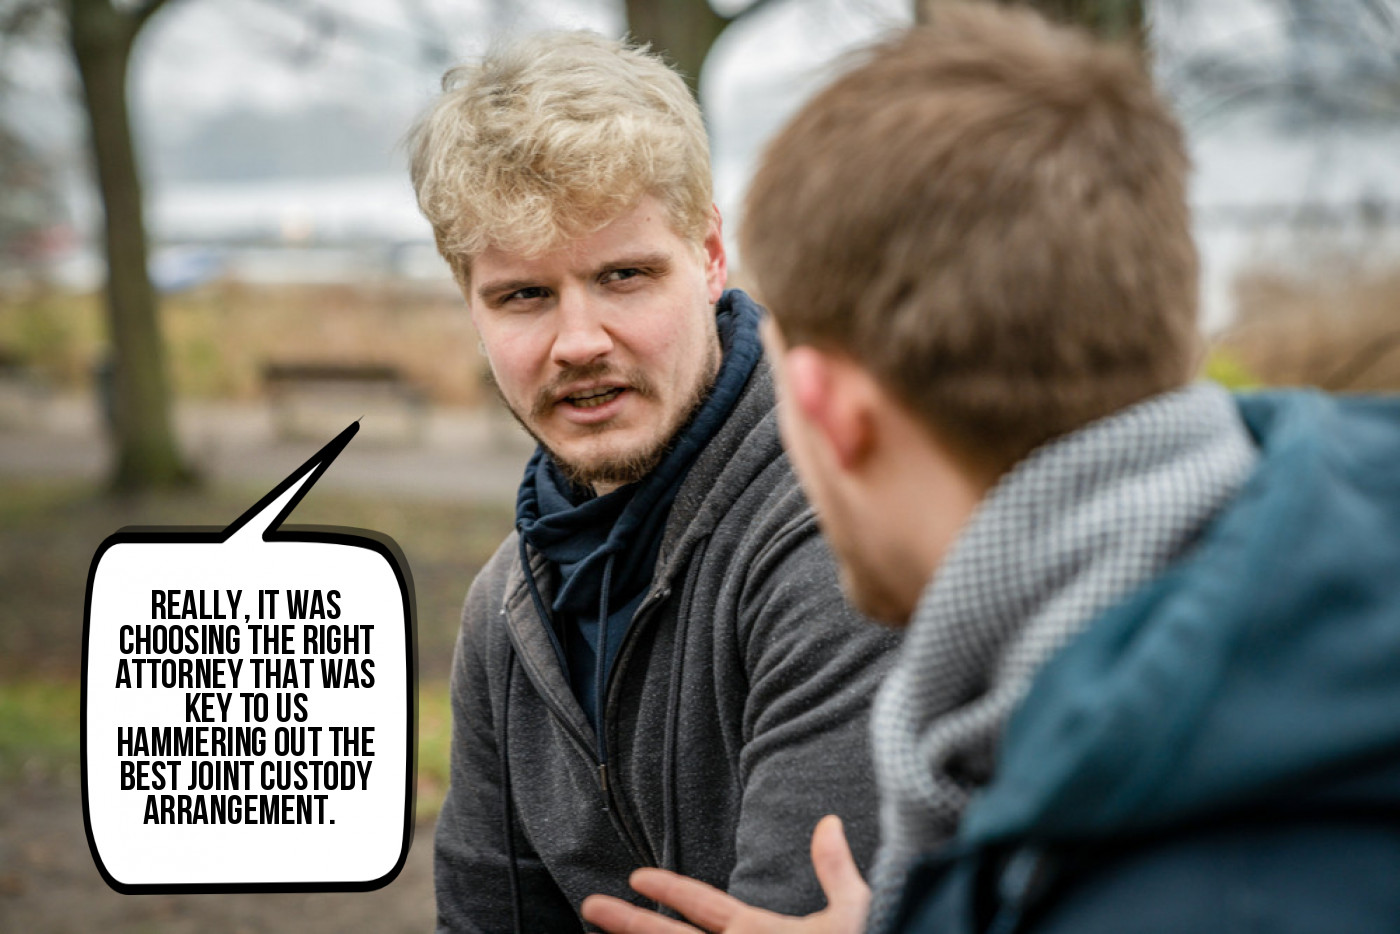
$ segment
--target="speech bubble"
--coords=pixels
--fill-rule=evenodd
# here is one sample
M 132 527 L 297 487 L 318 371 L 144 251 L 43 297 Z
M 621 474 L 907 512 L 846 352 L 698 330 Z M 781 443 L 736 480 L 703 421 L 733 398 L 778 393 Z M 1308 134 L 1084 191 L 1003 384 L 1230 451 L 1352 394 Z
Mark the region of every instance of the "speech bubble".
M 358 431 L 358 422 L 348 427 L 227 528 L 124 528 L 106 539 L 94 554 L 87 586 L 82 685 L 82 785 L 85 827 L 94 862 L 107 884 L 121 893 L 367 891 L 387 885 L 402 869 L 412 840 L 416 754 L 416 645 L 414 593 L 407 563 L 394 541 L 379 533 L 334 527 L 280 525 Z

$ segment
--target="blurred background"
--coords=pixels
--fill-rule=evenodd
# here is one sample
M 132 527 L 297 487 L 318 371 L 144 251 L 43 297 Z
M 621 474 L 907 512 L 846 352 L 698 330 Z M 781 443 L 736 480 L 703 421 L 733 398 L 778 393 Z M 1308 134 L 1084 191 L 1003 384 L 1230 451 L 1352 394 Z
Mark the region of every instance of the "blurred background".
M 432 925 L 430 825 L 444 789 L 448 726 L 446 680 L 460 602 L 472 577 L 510 527 L 514 489 L 531 446 L 494 399 L 466 312 L 412 199 L 401 141 L 448 66 L 477 54 L 496 37 L 541 28 L 582 27 L 649 40 L 694 79 L 711 129 L 718 200 L 732 235 L 750 169 L 765 140 L 853 48 L 926 14 L 938 0 L 465 0 L 0 0 L 0 931 L 423 931 Z M 405 873 L 383 891 L 361 895 L 117 896 L 102 884 L 85 845 L 79 793 L 78 717 L 84 585 L 93 550 L 121 525 L 226 524 L 351 420 L 364 416 L 361 434 L 292 516 L 295 522 L 360 526 L 388 533 L 404 547 L 418 591 L 421 691 L 419 829 Z M 1192 197 L 1203 256 L 1202 317 L 1212 343 L 1208 372 L 1238 388 L 1299 383 L 1349 392 L 1400 389 L 1400 0 L 1037 0 L 1031 5 L 1143 48 L 1188 128 L 1197 167 Z

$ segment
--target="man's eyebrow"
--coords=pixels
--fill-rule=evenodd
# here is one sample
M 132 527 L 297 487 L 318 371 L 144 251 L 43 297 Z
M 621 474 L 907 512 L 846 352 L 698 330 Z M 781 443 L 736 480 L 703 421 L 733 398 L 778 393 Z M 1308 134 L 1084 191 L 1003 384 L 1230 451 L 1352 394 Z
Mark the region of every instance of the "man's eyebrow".
M 479 298 L 486 300 L 518 290 L 538 285 L 538 281 L 524 278 L 489 281 L 482 284 L 476 290 Z
M 658 251 L 649 253 L 626 255 L 600 263 L 599 271 L 611 270 L 630 267 L 653 268 L 668 267 L 671 262 L 671 253 Z

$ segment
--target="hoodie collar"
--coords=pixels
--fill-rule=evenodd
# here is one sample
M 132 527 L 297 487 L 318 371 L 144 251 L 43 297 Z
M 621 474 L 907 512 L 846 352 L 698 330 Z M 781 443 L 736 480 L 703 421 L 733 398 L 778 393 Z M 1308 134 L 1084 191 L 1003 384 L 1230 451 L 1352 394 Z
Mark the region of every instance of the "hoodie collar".
M 1238 495 L 1211 525 L 1190 557 L 1106 615 L 1044 669 L 1008 728 L 997 779 L 969 812 L 961 836 L 976 844 L 1030 833 L 1044 839 L 1137 832 L 1290 794 L 1294 808 L 1316 784 L 1386 762 L 1400 746 L 1400 687 L 1393 660 L 1400 656 L 1400 534 L 1400 403 L 1393 399 L 1334 398 L 1306 391 L 1243 396 L 1237 406 L 1261 451 L 1260 464 Z
M 708 396 L 690 420 L 677 432 L 659 466 L 643 479 L 600 497 L 571 487 L 545 450 L 539 447 L 528 464 L 517 500 L 517 526 L 527 543 L 544 554 L 563 574 L 553 602 L 554 611 L 591 612 L 598 604 L 604 563 L 616 555 L 610 588 L 619 605 L 649 584 L 671 504 L 695 459 L 727 419 L 762 354 L 757 331 L 759 308 L 746 294 L 733 289 L 722 296 L 715 310 L 723 354 L 721 366 Z

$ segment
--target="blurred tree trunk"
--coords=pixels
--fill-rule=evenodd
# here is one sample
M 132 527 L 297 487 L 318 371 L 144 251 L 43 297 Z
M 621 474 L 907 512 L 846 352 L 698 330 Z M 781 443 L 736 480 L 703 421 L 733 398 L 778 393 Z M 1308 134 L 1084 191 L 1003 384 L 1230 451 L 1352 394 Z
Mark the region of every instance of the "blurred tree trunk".
M 117 490 L 132 491 L 186 483 L 193 478 L 176 449 L 170 415 L 170 400 L 155 292 L 149 277 L 141 188 L 127 105 L 127 73 L 132 45 L 142 26 L 166 0 L 148 0 L 132 6 L 115 7 L 111 0 L 67 0 L 70 47 L 80 75 L 91 146 L 104 212 L 105 255 L 107 263 L 106 302 L 113 353 L 110 386 L 111 421 L 117 455 L 112 481 Z
M 992 0 L 1010 5 L 1025 5 L 1035 8 L 1053 21 L 1078 25 L 1087 29 L 1104 39 L 1128 42 L 1140 48 L 1145 48 L 1145 12 L 1146 0 Z M 917 21 L 926 22 L 941 0 L 915 0 L 915 13 Z
M 637 41 L 649 44 L 653 50 L 666 56 L 671 64 L 683 75 L 694 92 L 698 87 L 698 76 L 709 49 L 730 21 L 714 11 L 707 0 L 626 0 L 626 11 L 630 35 Z
M 629 34 L 634 40 L 649 45 L 653 51 L 662 55 L 680 72 L 697 96 L 700 71 L 713 44 L 728 26 L 768 5 L 773 0 L 753 0 L 736 14 L 727 17 L 715 12 L 707 0 L 625 0 Z

